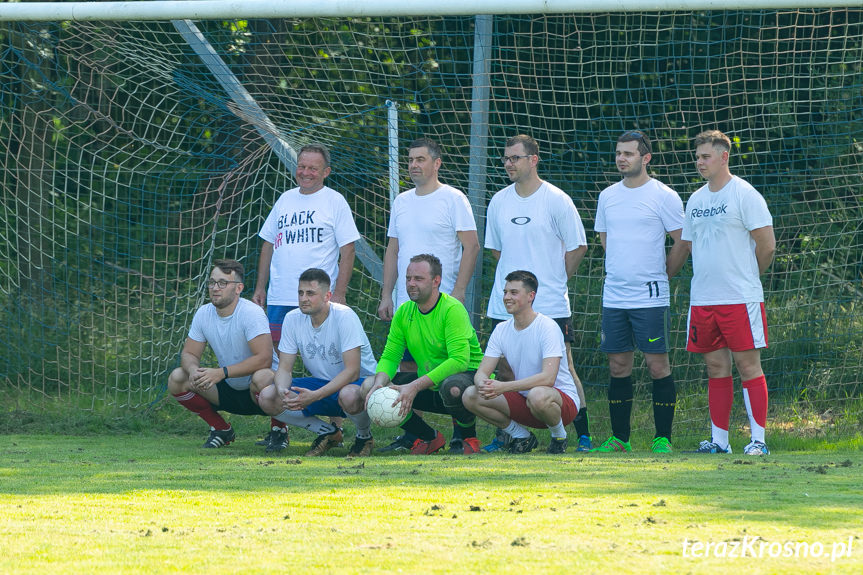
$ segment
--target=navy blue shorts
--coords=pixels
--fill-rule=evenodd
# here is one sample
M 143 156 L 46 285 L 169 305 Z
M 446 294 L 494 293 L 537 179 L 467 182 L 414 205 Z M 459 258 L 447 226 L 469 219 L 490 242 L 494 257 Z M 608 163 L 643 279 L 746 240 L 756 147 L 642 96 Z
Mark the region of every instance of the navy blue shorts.
M 602 308 L 601 330 L 601 339 L 600 350 L 605 353 L 623 353 L 633 351 L 636 347 L 644 353 L 659 354 L 667 353 L 668 347 L 669 321 L 669 306 L 631 309 Z
M 339 391 L 328 396 L 309 405 L 303 410 L 303 414 L 307 416 L 316 416 L 318 415 L 336 417 L 346 417 L 346 415 L 339 405 L 338 400 Z M 310 377 L 293 378 L 292 383 L 292 387 L 297 387 L 312 390 L 316 390 L 321 388 L 330 382 L 326 380 Z M 361 385 L 364 379 L 363 377 L 347 385 Z

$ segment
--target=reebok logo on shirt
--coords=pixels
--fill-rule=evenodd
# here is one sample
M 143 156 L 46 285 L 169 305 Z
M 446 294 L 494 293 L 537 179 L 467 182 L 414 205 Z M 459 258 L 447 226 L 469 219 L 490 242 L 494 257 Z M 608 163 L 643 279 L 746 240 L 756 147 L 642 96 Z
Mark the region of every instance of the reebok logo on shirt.
M 712 207 L 709 209 L 698 209 L 696 208 L 691 210 L 690 214 L 690 218 L 709 217 L 721 214 L 727 214 L 727 204 L 723 204 L 718 207 Z

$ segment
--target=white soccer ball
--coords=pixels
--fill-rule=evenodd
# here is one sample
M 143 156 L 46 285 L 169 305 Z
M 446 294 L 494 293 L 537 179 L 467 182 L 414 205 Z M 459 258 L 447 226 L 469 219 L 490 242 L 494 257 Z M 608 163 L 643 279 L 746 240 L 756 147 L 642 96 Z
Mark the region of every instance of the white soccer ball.
M 393 402 L 398 398 L 399 394 L 398 390 L 393 387 L 381 387 L 369 395 L 367 403 L 367 412 L 372 422 L 381 427 L 389 428 L 396 427 L 403 421 L 404 417 L 399 415 L 401 404 L 392 407 Z

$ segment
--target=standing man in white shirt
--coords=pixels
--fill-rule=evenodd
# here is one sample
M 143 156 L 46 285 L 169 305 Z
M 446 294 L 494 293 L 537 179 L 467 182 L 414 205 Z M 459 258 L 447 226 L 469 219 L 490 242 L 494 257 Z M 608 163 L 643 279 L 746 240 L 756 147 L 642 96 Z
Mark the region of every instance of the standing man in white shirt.
M 429 253 L 439 258 L 443 268 L 440 290 L 464 303 L 466 289 L 473 274 L 479 247 L 476 225 L 470 205 L 464 193 L 453 187 L 440 182 L 439 173 L 442 163 L 440 146 L 433 140 L 422 138 L 410 143 L 408 155 L 408 170 L 415 187 L 398 195 L 392 205 L 388 230 L 388 242 L 385 254 L 383 285 L 378 313 L 382 320 L 391 321 L 395 310 L 403 303 L 409 300 L 406 289 L 405 276 L 411 257 L 423 253 Z M 391 297 L 396 288 L 396 298 Z
M 693 258 L 693 275 L 691 287 L 687 351 L 703 354 L 708 374 L 708 399 L 712 430 L 712 439 L 701 441 L 697 453 L 730 453 L 729 425 L 733 399 L 732 360 L 741 378 L 744 401 L 750 424 L 751 441 L 744 449 L 744 454 L 758 456 L 769 454 L 765 439 L 768 390 L 760 359 L 760 350 L 768 346 L 767 325 L 761 276 L 772 263 L 776 247 L 772 217 L 764 199 L 748 182 L 730 173 L 729 162 L 731 139 L 717 129 L 699 133 L 695 139 L 697 169 L 707 183 L 691 196 L 686 205 L 682 238 L 690 247 Z
M 570 197 L 557 187 L 539 178 L 537 171 L 539 160 L 539 147 L 535 139 L 527 135 L 518 135 L 508 140 L 501 160 L 512 184 L 496 193 L 488 204 L 485 244 L 497 261 L 494 284 L 489 302 L 487 315 L 494 325 L 510 317 L 503 303 L 502 297 L 506 275 L 515 270 L 529 270 L 537 276 L 539 285 L 533 309 L 555 320 L 561 328 L 566 344 L 568 368 L 578 390 L 580 410 L 574 424 L 579 437 L 577 451 L 589 451 L 591 444 L 584 393 L 572 360 L 571 346 L 574 336 L 567 282 L 575 272 L 587 249 L 586 235 L 581 219 Z
M 410 144 L 408 152 L 408 170 L 415 187 L 399 194 L 392 203 L 388 231 L 389 239 L 385 254 L 381 299 L 377 314 L 383 321 L 391 321 L 399 306 L 409 300 L 405 281 L 407 268 L 413 256 L 426 253 L 434 255 L 441 261 L 442 273 L 440 291 L 449 294 L 464 304 L 466 290 L 474 271 L 477 256 L 480 250 L 476 225 L 471 207 L 464 193 L 453 187 L 440 182 L 439 173 L 442 164 L 441 149 L 436 141 L 421 137 Z M 379 451 L 409 450 L 417 437 L 407 433 Z M 463 443 L 458 426 L 454 424 L 454 433 L 450 450 L 463 453 Z M 402 371 L 412 372 L 418 369 L 408 353 L 402 366 Z M 394 287 L 396 295 L 393 300 Z
M 652 389 L 653 409 L 656 432 L 651 447 L 652 452 L 667 453 L 673 451 L 670 442 L 676 402 L 676 390 L 668 355 L 669 313 L 670 298 L 669 280 L 683 267 L 689 252 L 681 237 L 683 222 L 683 204 L 677 192 L 647 174 L 647 167 L 652 158 L 651 142 L 642 131 L 626 131 L 618 138 L 616 148 L 616 166 L 623 179 L 603 190 L 599 197 L 595 226 L 606 254 L 600 350 L 608 354 L 610 377 L 608 396 L 612 436 L 593 451 L 602 452 L 630 452 L 631 413 L 634 394 L 631 376 L 636 345 L 642 352 L 653 383 Z M 673 237 L 674 243 L 666 258 L 666 235 Z
M 261 228 L 259 235 L 263 240 L 253 301 L 266 309 L 273 344 L 278 347 L 285 315 L 298 306 L 297 293 L 299 274 L 308 268 L 322 268 L 334 281 L 332 301 L 345 304 L 347 287 L 352 273 L 355 256 L 355 242 L 361 238 L 347 202 L 341 194 L 323 184 L 331 172 L 329 150 L 321 144 L 310 144 L 301 148 L 297 157 L 296 180 L 298 186 L 281 194 Z M 278 440 L 286 430 L 281 422 L 272 419 L 271 432 L 262 444 Z

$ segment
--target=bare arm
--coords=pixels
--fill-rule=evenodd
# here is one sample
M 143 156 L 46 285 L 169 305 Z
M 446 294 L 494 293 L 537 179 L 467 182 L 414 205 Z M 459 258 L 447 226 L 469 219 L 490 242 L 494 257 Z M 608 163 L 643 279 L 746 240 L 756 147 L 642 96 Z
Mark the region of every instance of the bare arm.
M 587 246 L 585 245 L 565 253 L 565 266 L 567 277 L 568 278 L 572 277 L 580 264 L 587 250 Z
M 381 298 L 378 310 L 378 316 L 384 321 L 391 321 L 395 310 L 392 295 L 397 279 L 398 258 L 399 246 L 398 239 L 394 237 L 390 237 L 386 249 L 384 259 Z
M 474 380 L 475 385 L 485 382 L 490 379 L 500 360 L 500 358 L 496 357 L 486 356 L 484 355 L 482 360 L 475 373 Z
M 460 264 L 455 284 L 451 295 L 463 303 L 465 302 L 465 297 L 466 289 L 474 272 L 477 257 L 479 253 L 480 249 L 476 230 L 471 230 L 457 232 L 458 238 L 462 244 L 463 250 Z
M 599 236 L 601 245 L 604 251 L 608 248 L 606 248 L 607 232 L 598 232 Z
M 525 378 L 513 381 L 499 381 L 486 378 L 479 380 L 479 369 L 475 378 L 475 384 L 480 397 L 489 400 L 508 392 L 525 391 L 540 386 L 553 386 L 556 380 L 558 371 L 562 357 L 548 357 L 543 359 L 541 372 Z
M 240 377 L 250 375 L 259 370 L 269 368 L 272 364 L 273 345 L 271 335 L 269 333 L 256 336 L 248 342 L 252 355 L 244 360 L 238 363 L 226 366 L 230 377 Z
M 209 368 L 202 368 L 199 364 L 201 355 L 205 344 L 188 338 L 181 356 L 181 365 L 186 369 L 195 388 L 202 390 L 206 390 L 227 377 L 240 377 L 250 375 L 259 370 L 269 367 L 272 361 L 272 341 L 269 334 L 262 334 L 249 341 L 249 346 L 252 354 L 249 358 L 234 364 Z
M 768 269 L 772 262 L 776 251 L 776 243 L 773 226 L 766 226 L 749 232 L 756 243 L 755 253 L 759 268 L 759 273 L 762 274 Z
M 508 382 L 500 382 L 500 393 L 511 391 L 525 391 L 535 387 L 544 386 L 553 387 L 555 382 L 562 357 L 547 357 L 543 359 L 541 372 L 525 378 Z
M 267 286 L 269 279 L 271 263 L 274 249 L 272 243 L 264 240 L 261 247 L 261 251 L 258 265 L 256 286 L 253 294 L 252 301 L 262 307 L 265 307 L 266 303 Z
M 346 304 L 346 294 L 348 285 L 352 275 L 355 257 L 355 246 L 353 241 L 341 247 L 339 251 L 338 276 L 336 284 L 333 290 L 332 301 L 337 303 Z
M 290 390 L 292 383 L 292 371 L 296 361 L 297 354 L 291 354 L 283 352 L 279 352 L 279 366 L 276 372 L 274 382 L 277 392 L 278 398 L 284 398 L 285 394 Z
M 669 231 L 668 234 L 673 238 L 674 242 L 668 253 L 666 260 L 666 272 L 669 280 L 675 276 L 682 268 L 688 258 L 691 247 L 691 242 L 685 241 L 681 239 L 682 229 Z
M 181 355 L 181 366 L 186 373 L 191 377 L 200 366 L 200 362 L 206 343 L 197 341 L 187 337 Z

